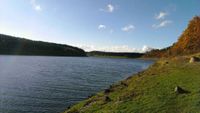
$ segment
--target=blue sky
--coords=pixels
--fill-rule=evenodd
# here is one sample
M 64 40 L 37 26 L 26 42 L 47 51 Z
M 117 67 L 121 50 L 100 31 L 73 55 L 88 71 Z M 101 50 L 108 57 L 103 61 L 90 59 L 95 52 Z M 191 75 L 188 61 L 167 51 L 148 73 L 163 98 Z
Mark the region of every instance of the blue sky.
M 0 0 L 0 33 L 31 39 L 72 45 L 80 47 L 86 50 L 86 51 L 95 50 L 127 52 L 143 52 L 151 48 L 161 48 L 166 47 L 174 43 L 186 27 L 190 19 L 194 16 L 200 14 L 199 0 Z

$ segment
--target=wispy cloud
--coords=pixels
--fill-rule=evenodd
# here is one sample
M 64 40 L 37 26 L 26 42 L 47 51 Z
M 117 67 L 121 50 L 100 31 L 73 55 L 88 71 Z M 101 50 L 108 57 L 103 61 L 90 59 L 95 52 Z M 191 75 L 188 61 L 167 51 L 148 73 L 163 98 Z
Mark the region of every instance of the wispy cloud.
M 76 46 L 81 48 L 85 50 L 86 51 L 98 51 L 113 52 L 133 52 L 144 53 L 153 49 L 153 48 L 150 47 L 145 45 L 141 48 L 132 48 L 127 45 L 121 45 L 111 46 L 99 47 L 92 45 L 76 45 Z
M 125 26 L 122 28 L 120 29 L 125 32 L 129 32 L 135 29 L 135 26 L 130 24 L 130 25 Z
M 32 6 L 34 9 L 34 10 L 38 11 L 42 11 L 41 5 L 37 3 L 36 4 L 36 0 L 31 0 L 30 2 Z
M 152 27 L 155 28 L 160 28 L 168 26 L 167 25 L 172 23 L 172 21 L 170 20 L 166 20 L 162 21 L 158 24 L 153 24 Z
M 160 13 L 155 15 L 155 19 L 160 20 L 161 19 L 165 19 L 165 17 L 169 14 L 165 12 L 163 12 L 161 11 Z
M 115 8 L 112 4 L 108 4 L 105 8 L 101 8 L 100 11 L 109 12 L 110 13 L 114 12 Z
M 157 23 L 152 25 L 153 28 L 157 28 L 156 29 L 165 27 L 172 23 L 172 20 L 167 19 L 168 15 L 169 17 L 169 13 L 161 11 L 160 10 L 159 14 L 155 15 L 155 19 L 157 22 Z
M 106 25 L 100 24 L 98 27 L 99 30 L 104 29 L 106 29 Z

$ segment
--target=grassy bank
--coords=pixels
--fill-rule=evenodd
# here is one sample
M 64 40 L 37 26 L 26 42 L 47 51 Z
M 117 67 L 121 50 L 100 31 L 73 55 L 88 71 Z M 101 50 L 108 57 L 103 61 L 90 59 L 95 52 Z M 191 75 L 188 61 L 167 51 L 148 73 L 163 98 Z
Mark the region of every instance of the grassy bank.
M 69 109 L 64 112 L 67 113 L 200 113 L 200 62 L 189 63 L 189 57 L 177 57 L 175 58 L 165 59 L 161 59 L 151 66 L 146 70 L 128 78 L 114 85 L 110 86 L 110 88 L 98 93 L 94 96 L 77 104 L 73 106 Z M 183 89 L 188 91 L 188 93 L 180 94 L 174 91 L 176 86 L 180 86 Z

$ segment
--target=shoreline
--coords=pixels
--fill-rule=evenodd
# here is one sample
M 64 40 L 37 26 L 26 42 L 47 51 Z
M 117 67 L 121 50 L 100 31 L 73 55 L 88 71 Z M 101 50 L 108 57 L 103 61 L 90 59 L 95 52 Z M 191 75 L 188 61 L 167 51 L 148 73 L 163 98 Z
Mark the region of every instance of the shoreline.
M 68 109 L 63 113 L 76 113 L 85 112 L 89 113 L 98 112 L 118 112 L 122 111 L 128 113 L 133 112 L 149 112 L 168 111 L 172 112 L 177 113 L 177 109 L 174 109 L 174 105 L 179 106 L 183 106 L 187 105 L 190 107 L 181 107 L 183 108 L 178 110 L 180 112 L 187 110 L 192 107 L 191 106 L 190 102 L 195 102 L 198 100 L 191 100 L 185 101 L 184 96 L 180 101 L 183 103 L 173 103 L 177 101 L 177 95 L 174 91 L 174 89 L 177 85 L 191 92 L 198 89 L 190 87 L 192 83 L 197 82 L 194 86 L 200 87 L 199 83 L 200 79 L 199 75 L 194 74 L 196 73 L 200 73 L 200 63 L 196 63 L 192 64 L 188 62 L 188 58 L 184 58 L 180 58 L 160 59 L 143 71 L 137 73 L 121 81 L 110 86 L 109 88 L 97 93 L 93 96 L 74 105 Z M 192 111 L 196 112 L 199 107 L 197 106 L 192 106 L 196 108 Z M 162 99 L 157 100 L 159 94 Z M 161 107 L 164 104 L 166 106 L 165 108 Z M 186 98 L 191 98 L 192 94 L 191 96 L 185 97 Z M 168 101 L 168 103 L 163 103 L 164 101 Z M 145 109 L 150 107 L 152 109 Z M 169 99 L 173 97 L 175 99 Z M 196 96 L 199 98 L 200 96 Z M 142 104 L 146 103 L 146 105 Z M 190 76 L 187 75 L 190 74 Z
M 105 56 L 106 57 L 102 56 L 89 56 L 87 57 L 92 57 L 96 58 L 94 57 L 101 58 L 110 58 L 125 59 L 130 59 L 145 60 L 151 60 L 155 61 L 154 63 L 148 66 L 148 68 L 138 72 L 134 74 L 132 74 L 128 77 L 117 82 L 110 85 L 109 88 L 103 90 L 95 93 L 96 94 L 89 95 L 88 98 L 85 99 L 79 102 L 67 107 L 66 111 L 62 113 L 80 113 L 78 112 L 66 112 L 73 107 L 73 106 L 78 104 L 84 101 L 89 99 L 94 96 L 99 95 L 101 93 L 107 91 L 105 90 L 109 90 L 114 87 L 120 85 L 118 84 L 123 85 L 125 85 L 123 82 L 128 80 L 131 79 L 131 78 L 139 75 L 143 72 L 149 69 L 152 65 L 156 64 L 156 62 L 160 59 L 158 58 L 134 58 L 120 57 L 112 57 L 114 56 L 109 57 Z

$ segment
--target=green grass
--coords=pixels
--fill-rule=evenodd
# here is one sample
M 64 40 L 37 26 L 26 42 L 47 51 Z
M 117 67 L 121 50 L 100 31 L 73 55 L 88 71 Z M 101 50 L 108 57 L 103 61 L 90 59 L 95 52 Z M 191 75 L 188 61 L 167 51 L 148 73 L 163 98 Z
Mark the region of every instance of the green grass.
M 67 113 L 200 113 L 200 63 L 196 62 L 197 63 L 188 63 L 189 59 L 185 57 L 176 57 L 178 58 L 165 59 L 161 59 L 151 66 L 146 70 L 124 80 L 116 84 L 111 86 L 108 93 L 100 92 L 94 96 L 73 106 L 69 109 L 64 112 Z M 177 85 L 184 89 L 190 91 L 190 93 L 184 94 L 177 94 L 174 90 Z M 105 98 L 107 96 L 112 100 L 106 100 Z

